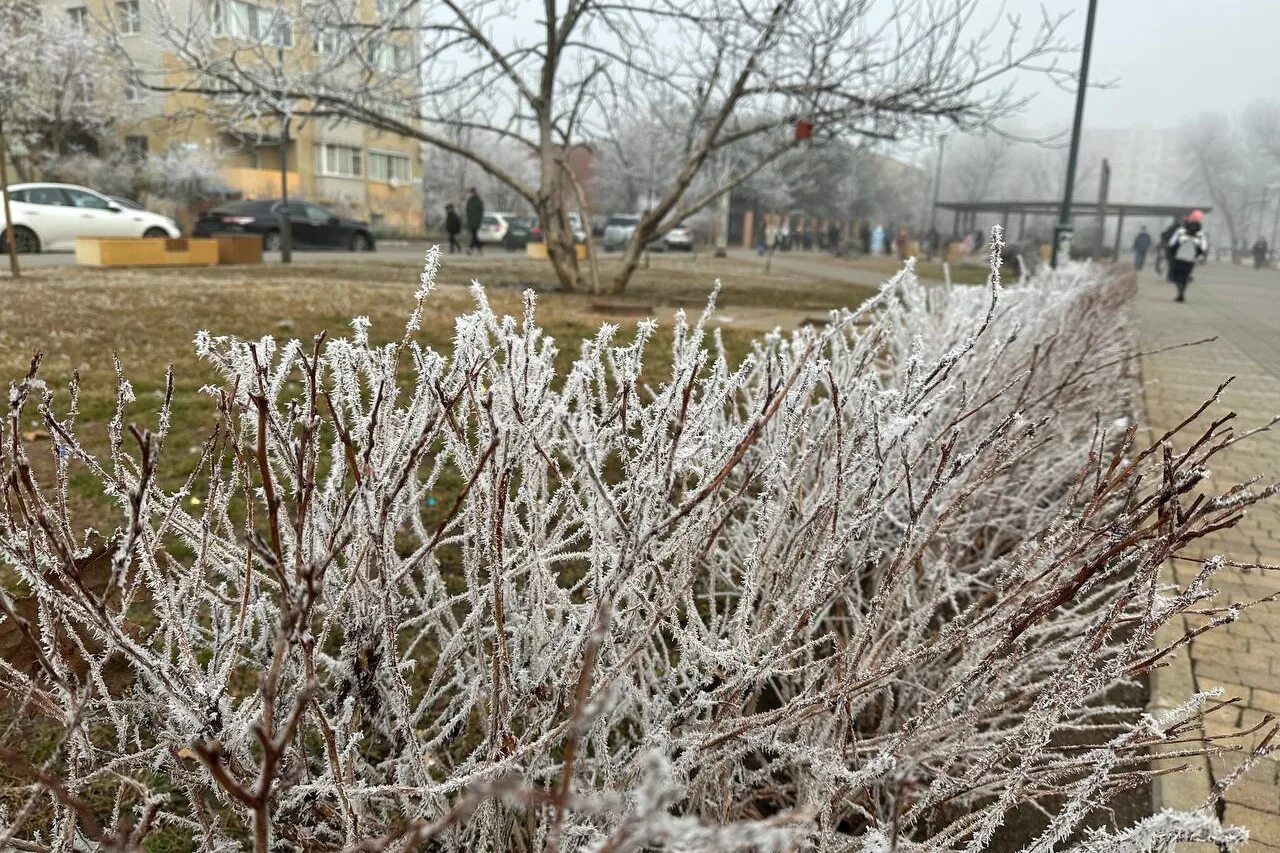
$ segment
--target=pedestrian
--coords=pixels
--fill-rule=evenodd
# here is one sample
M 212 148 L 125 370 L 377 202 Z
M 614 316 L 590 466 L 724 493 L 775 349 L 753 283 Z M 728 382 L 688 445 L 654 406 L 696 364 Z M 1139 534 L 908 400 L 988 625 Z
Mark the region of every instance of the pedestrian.
M 1170 241 L 1180 225 L 1175 217 L 1168 226 L 1161 232 L 1160 239 L 1160 250 L 1156 256 L 1156 273 L 1160 273 L 1169 267 L 1169 260 L 1171 256 L 1171 252 L 1169 247 Z
M 897 232 L 897 226 L 891 221 L 885 233 L 885 241 L 883 247 L 884 254 L 888 255 L 892 255 L 894 251 L 895 240 Z
M 1203 211 L 1193 210 L 1170 238 L 1169 247 L 1171 251 L 1169 279 L 1177 286 L 1176 302 L 1184 302 L 1186 289 L 1190 282 L 1195 264 L 1207 257 L 1208 242 L 1203 227 Z
M 1135 271 L 1141 271 L 1144 266 L 1146 257 L 1151 245 L 1151 237 L 1147 230 L 1146 226 L 1142 226 L 1132 245 L 1134 264 Z
M 908 243 L 908 233 L 906 228 L 900 228 L 897 233 L 896 244 L 897 255 L 899 260 L 905 261 L 907 257 Z
M 871 233 L 870 244 L 870 252 L 877 255 L 884 252 L 887 243 L 885 229 L 883 225 L 877 224 Z
M 453 204 L 446 204 L 445 230 L 449 239 L 449 252 L 453 252 L 461 250 L 461 246 L 458 236 L 462 228 L 462 223 L 460 218 L 457 213 Z
M 872 232 L 868 221 L 864 219 L 861 222 L 859 228 L 859 241 L 862 254 L 866 255 L 871 252 L 872 242 Z
M 827 245 L 833 254 L 838 254 L 841 236 L 839 226 L 834 223 L 829 225 L 827 233 Z
M 927 259 L 932 260 L 933 256 L 939 249 L 940 241 L 940 237 L 939 233 L 935 227 L 931 227 L 925 237 L 925 242 L 924 249 Z
M 1263 269 L 1268 267 L 1269 246 L 1267 240 L 1263 237 L 1259 237 L 1252 247 L 1252 252 L 1255 269 Z
M 478 232 L 483 222 L 484 210 L 484 203 L 473 186 L 469 191 L 465 206 L 466 227 L 471 232 L 471 240 L 467 250 L 468 255 L 474 250 L 477 254 L 481 253 L 482 247 L 478 237 Z

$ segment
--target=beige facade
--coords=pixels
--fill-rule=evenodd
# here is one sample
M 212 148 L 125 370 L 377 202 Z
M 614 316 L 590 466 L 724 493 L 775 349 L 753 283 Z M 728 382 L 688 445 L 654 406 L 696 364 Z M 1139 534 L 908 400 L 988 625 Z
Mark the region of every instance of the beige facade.
M 294 119 L 286 148 L 289 193 L 319 203 L 388 231 L 418 233 L 422 228 L 422 147 L 417 140 L 347 121 Z M 175 146 L 198 147 L 217 162 L 221 177 L 235 195 L 248 199 L 280 197 L 280 122 L 271 116 L 231 127 L 213 97 L 189 92 L 157 92 L 122 84 L 126 105 L 116 131 L 127 146 L 157 154 Z M 172 0 L 157 8 L 157 0 L 43 0 L 44 14 L 63 14 L 83 22 L 91 30 L 103 31 L 106 20 L 135 66 L 145 71 L 145 79 L 176 87 L 184 84 L 184 72 L 159 31 L 161 14 L 182 26 L 199 27 L 203 21 L 215 50 L 243 50 L 245 39 L 215 33 L 211 22 L 216 3 L 232 4 L 239 13 L 266 9 L 268 15 L 279 3 L 288 6 L 301 0 Z M 304 66 L 317 55 L 316 38 L 305 32 L 291 32 L 283 52 L 286 62 Z M 361 17 L 371 21 L 377 13 L 377 0 L 358 0 Z M 402 48 L 410 49 L 407 36 Z

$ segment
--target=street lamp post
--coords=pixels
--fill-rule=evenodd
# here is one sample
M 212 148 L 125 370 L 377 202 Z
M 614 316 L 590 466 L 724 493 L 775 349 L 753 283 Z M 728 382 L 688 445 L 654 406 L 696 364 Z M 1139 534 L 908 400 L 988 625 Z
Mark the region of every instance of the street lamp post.
M 1089 0 L 1074 116 L 1064 191 L 1058 224 L 1056 228 L 1051 261 L 1051 265 L 1056 267 L 1060 259 L 1069 260 L 1072 234 L 1071 208 L 1080 137 L 1082 126 L 1097 0 Z
M 279 104 L 280 110 L 281 132 L 279 143 L 279 160 L 281 191 L 281 202 L 279 214 L 281 263 L 288 264 L 292 262 L 292 226 L 289 209 L 288 180 L 288 148 L 290 140 L 291 108 L 287 102 L 283 76 L 285 56 L 283 45 L 277 45 L 277 72 L 280 76 Z
M 938 138 L 938 157 L 935 170 L 932 205 L 930 220 L 930 232 L 936 231 L 936 224 L 937 212 L 940 195 L 940 184 L 942 175 L 943 159 L 947 137 L 947 133 L 941 133 Z

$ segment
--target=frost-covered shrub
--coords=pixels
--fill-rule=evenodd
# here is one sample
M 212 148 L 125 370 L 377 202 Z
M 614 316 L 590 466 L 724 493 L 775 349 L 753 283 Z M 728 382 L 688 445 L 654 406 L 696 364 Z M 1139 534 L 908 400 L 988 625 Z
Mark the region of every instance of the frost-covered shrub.
M 1205 610 L 1216 560 L 1188 587 L 1163 585 L 1159 566 L 1202 532 L 1231 523 L 1266 490 L 1197 498 L 1209 458 L 1235 439 L 1220 423 L 1145 446 L 1131 420 L 1130 281 L 1078 265 L 1010 287 L 923 287 L 908 268 L 859 310 L 833 313 L 829 326 L 766 336 L 740 365 L 729 362 L 714 331 L 676 315 L 671 377 L 651 388 L 638 379 L 654 324 L 623 340 L 611 325 L 584 342 L 570 372 L 558 376 L 529 294 L 523 319 L 495 316 L 478 287 L 474 312 L 458 318 L 451 356 L 416 342 L 439 256 L 433 252 L 401 341 L 376 347 L 359 317 L 350 338 L 301 343 L 199 336 L 195 344 L 225 379 L 206 391 L 222 415 L 194 476 L 177 492 L 157 486 L 169 406 L 152 433 L 124 429 L 132 392 L 122 379 L 108 458 L 94 458 L 76 438 L 74 418 L 33 373 L 12 388 L 1 459 L 0 562 L 30 598 L 4 598 L 5 626 L 27 641 L 29 665 L 0 665 L 0 680 L 14 707 L 62 733 L 50 755 L 32 758 L 10 744 L 3 755 L 31 783 L 24 803 L 6 815 L 0 846 L 64 850 L 135 845 L 160 825 L 216 850 L 982 850 L 1015 806 L 1043 803 L 1049 825 L 1026 849 L 1049 850 L 1076 832 L 1084 815 L 1147 780 L 1151 747 L 1193 755 L 1204 695 L 1165 717 L 1118 717 L 1107 692 L 1165 662 L 1155 630 L 1189 609 Z M 1239 842 L 1206 812 L 1158 815 L 1122 833 L 1086 836 L 1082 851 L 1157 850 L 1175 838 Z M 96 553 L 67 511 L 67 475 L 84 467 L 119 501 L 125 522 Z M 33 408 L 46 419 L 58 482 L 38 484 L 18 427 Z

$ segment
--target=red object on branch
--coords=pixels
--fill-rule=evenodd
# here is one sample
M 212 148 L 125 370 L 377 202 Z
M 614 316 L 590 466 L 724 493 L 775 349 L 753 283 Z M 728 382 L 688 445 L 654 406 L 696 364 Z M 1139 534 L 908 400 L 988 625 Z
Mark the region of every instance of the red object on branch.
M 802 141 L 811 139 L 814 127 L 813 123 L 804 119 L 797 119 L 794 124 L 794 138 L 798 141 Z

